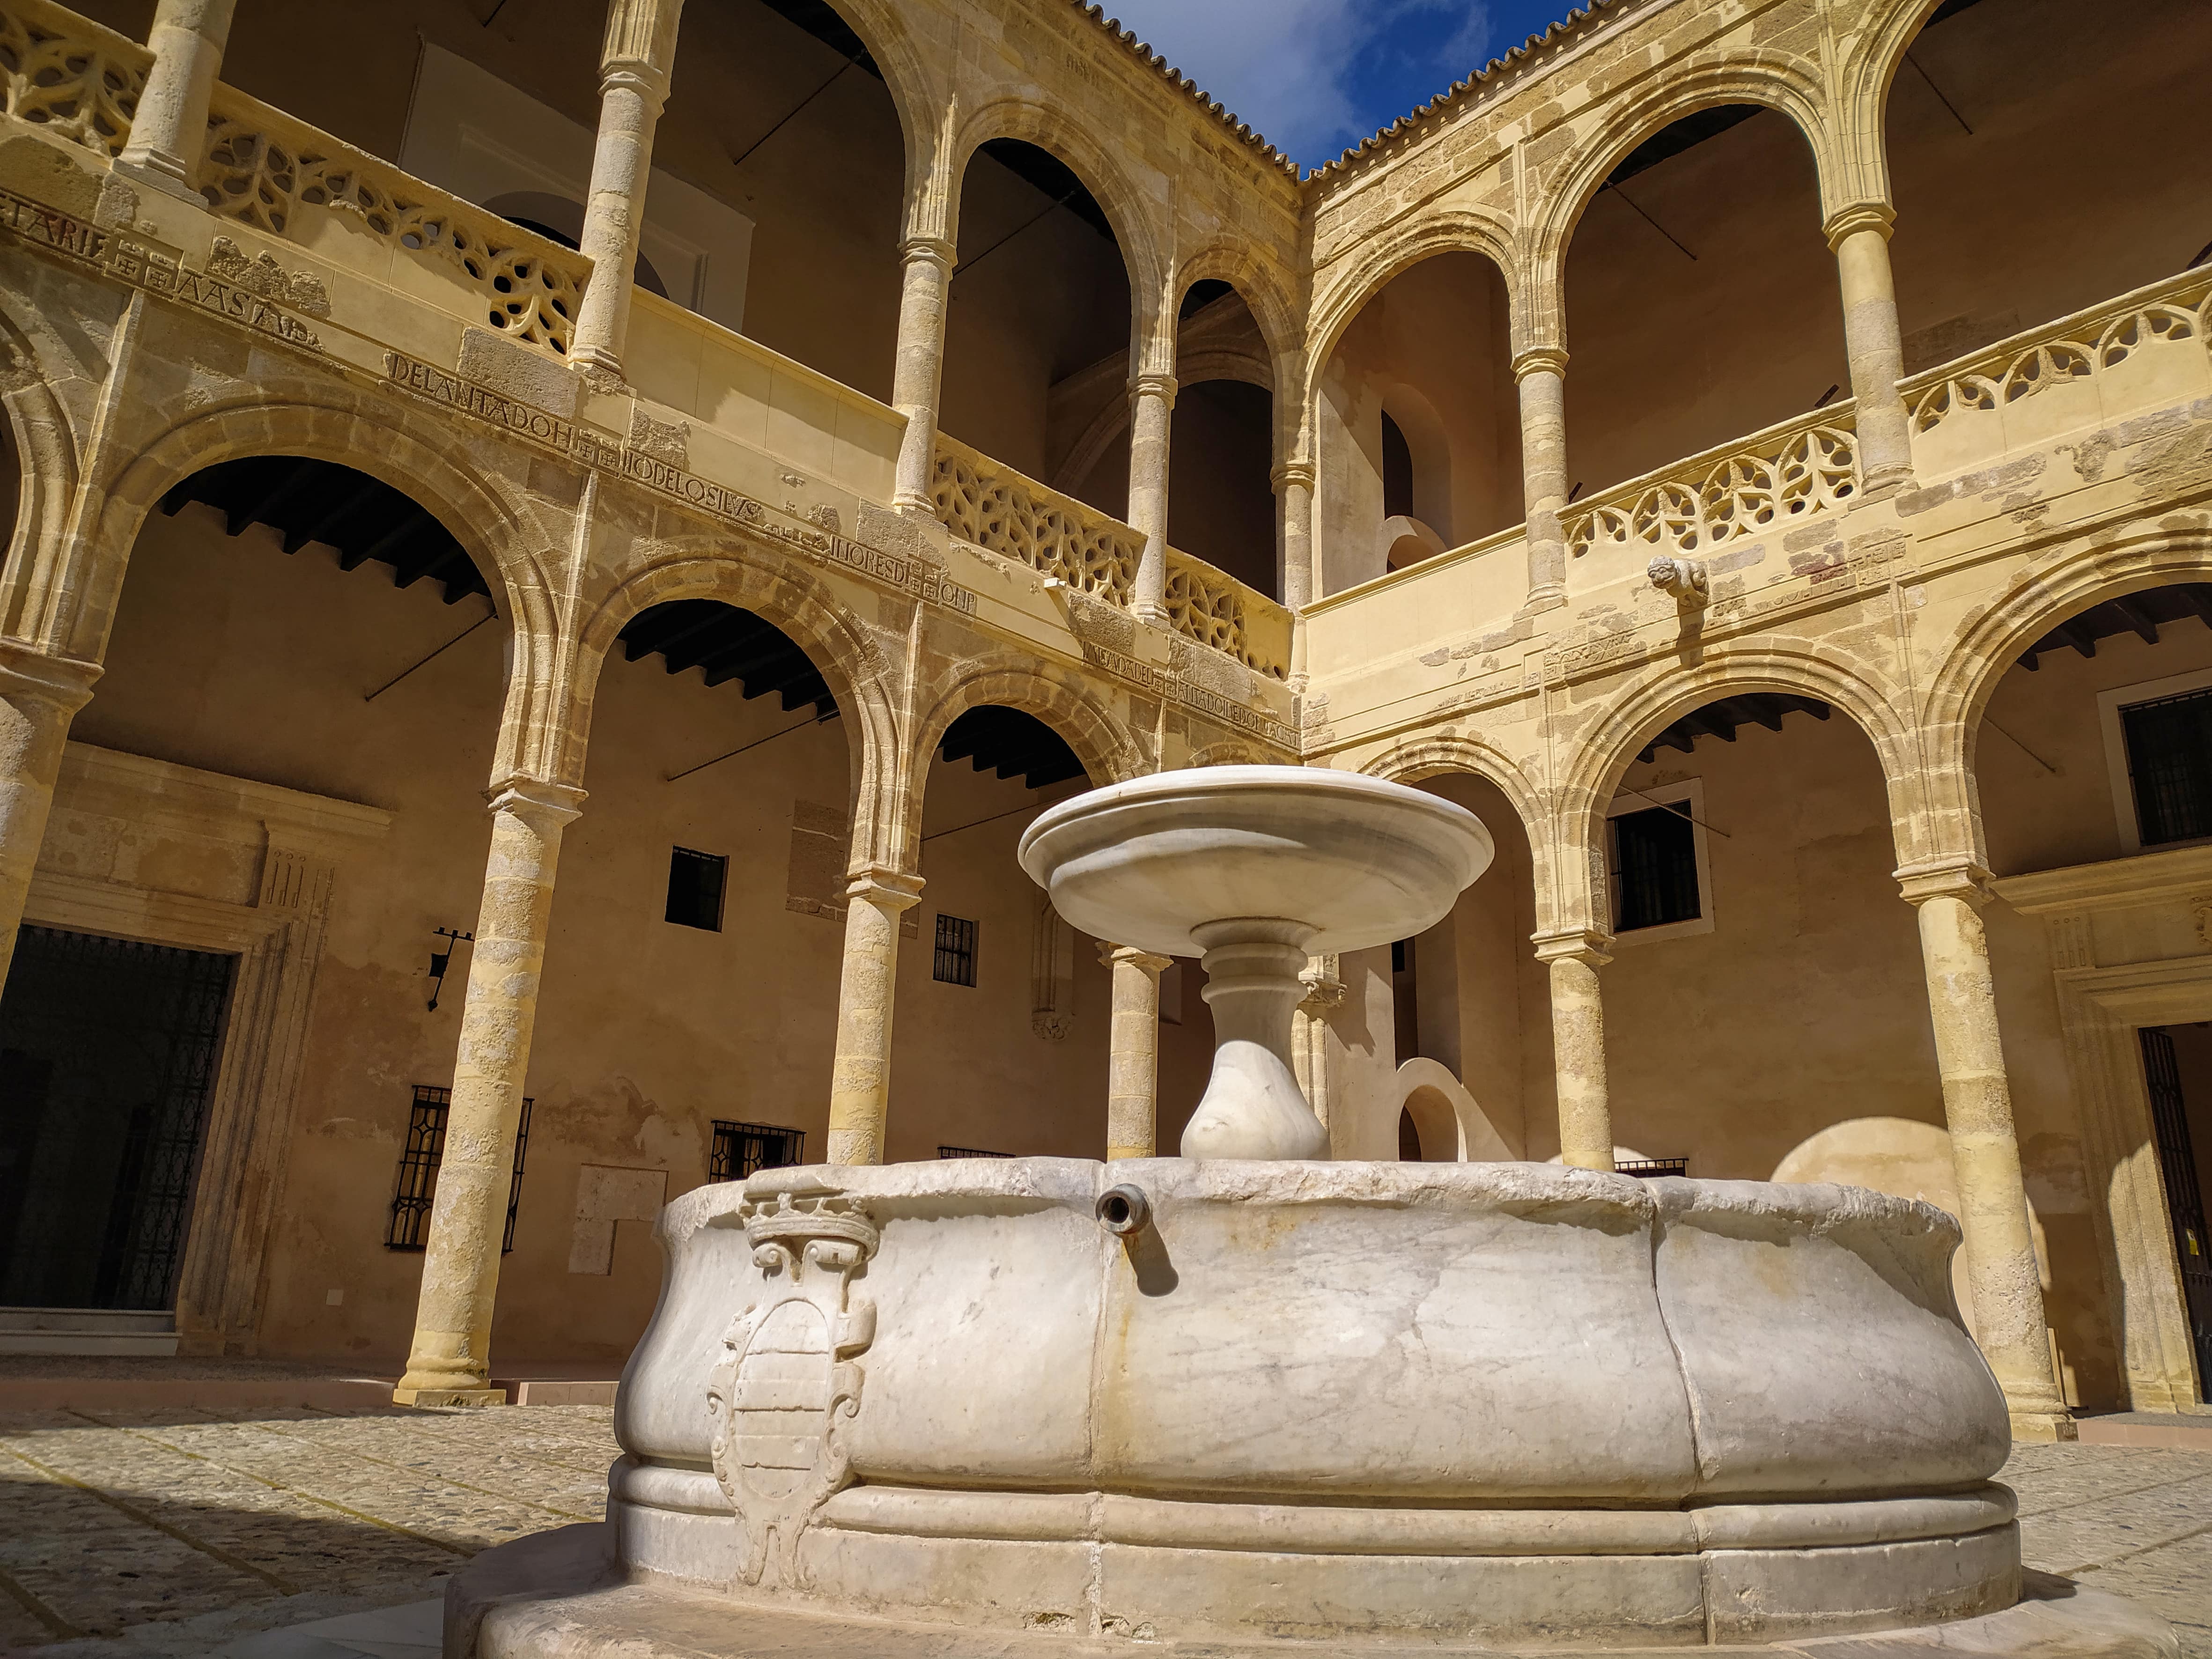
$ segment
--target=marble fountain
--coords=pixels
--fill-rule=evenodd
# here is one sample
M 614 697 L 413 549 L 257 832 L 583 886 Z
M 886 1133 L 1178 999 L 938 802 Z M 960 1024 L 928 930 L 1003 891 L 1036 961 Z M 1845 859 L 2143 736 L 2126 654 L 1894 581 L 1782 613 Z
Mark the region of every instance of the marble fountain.
M 1934 1207 L 1840 1187 L 1630 1177 L 1538 1164 L 1335 1163 L 1288 1064 L 1289 1025 L 1309 951 L 1367 948 L 1433 926 L 1491 860 L 1490 836 L 1462 808 L 1395 784 L 1314 769 L 1235 767 L 1164 774 L 1086 793 L 1045 812 L 1023 839 L 1021 861 L 1074 927 L 1154 953 L 1202 957 L 1218 1045 L 1212 1080 L 1175 1157 L 1111 1163 L 1046 1158 L 779 1170 L 684 1194 L 664 1212 L 662 1297 L 622 1383 L 606 1523 L 542 1534 L 477 1557 L 447 1592 L 447 1655 L 1073 1654 L 1133 1642 L 1245 1652 L 1303 1645 L 1425 1653 L 1826 1644 L 1850 1659 L 1925 1650 L 2148 1656 L 2174 1651 L 2165 1625 L 2110 1595 L 2024 1583 L 2011 1492 L 1991 1480 L 2009 1451 L 2005 1401 L 1954 1308 L 1948 1270 L 1959 1229 Z

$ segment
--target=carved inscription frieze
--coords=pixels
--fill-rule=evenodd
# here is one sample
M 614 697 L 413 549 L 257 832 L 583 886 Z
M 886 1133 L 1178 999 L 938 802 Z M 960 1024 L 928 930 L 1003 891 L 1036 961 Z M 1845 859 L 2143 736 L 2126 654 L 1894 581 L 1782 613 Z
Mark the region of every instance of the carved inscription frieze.
M 839 564 L 963 616 L 975 616 L 978 598 L 932 565 L 852 540 L 824 524 L 797 518 L 665 459 L 665 443 L 644 450 L 625 443 L 612 434 L 551 414 L 394 350 L 385 352 L 387 381 L 415 394 L 514 433 L 585 465 L 623 477 L 690 508 L 822 561 Z
M 0 190 L 0 228 L 25 242 L 92 267 L 112 278 L 164 298 L 211 313 L 306 350 L 321 351 L 320 338 L 283 303 L 260 290 L 274 278 L 285 285 L 285 298 L 292 307 L 321 292 L 311 279 L 283 277 L 270 261 L 267 269 L 245 259 L 233 245 L 219 244 L 216 262 L 222 262 L 226 246 L 237 269 L 196 270 L 185 264 L 180 252 L 155 240 L 88 222 L 12 192 Z

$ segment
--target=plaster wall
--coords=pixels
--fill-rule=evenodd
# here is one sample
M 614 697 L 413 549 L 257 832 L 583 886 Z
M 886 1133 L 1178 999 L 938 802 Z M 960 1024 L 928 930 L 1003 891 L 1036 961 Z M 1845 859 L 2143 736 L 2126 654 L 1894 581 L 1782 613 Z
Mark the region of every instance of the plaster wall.
M 501 625 L 486 624 L 370 703 L 363 695 L 484 614 L 480 598 L 447 608 L 430 583 L 396 591 L 380 564 L 347 573 L 313 544 L 288 559 L 264 528 L 230 539 L 208 508 L 149 518 L 135 551 L 105 678 L 75 729 L 85 742 L 391 809 L 392 834 L 340 874 L 316 988 L 265 1294 L 263 1352 L 388 1358 L 405 1349 L 422 1258 L 381 1244 L 414 1085 L 450 1083 L 469 956 L 463 945 L 436 1013 L 424 1008 L 432 928 L 474 927 L 489 834 L 482 802 L 504 693 Z M 599 680 L 583 814 L 565 836 L 528 1089 L 535 1103 L 514 1249 L 503 1263 L 495 1339 L 504 1360 L 619 1358 L 650 1314 L 660 1267 L 645 1224 L 617 1223 L 611 1273 L 568 1271 L 585 1166 L 665 1171 L 669 1198 L 703 1182 L 715 1117 L 803 1128 L 811 1158 L 823 1149 L 843 925 L 787 906 L 794 805 L 842 807 L 848 780 L 842 720 L 822 725 L 646 659 L 630 665 L 616 648 Z M 1012 862 L 1018 817 L 928 845 L 923 933 L 902 950 L 891 1127 L 893 1157 L 933 1158 L 939 1143 L 1094 1158 L 1103 1153 L 1109 976 L 1079 939 L 1072 1036 L 1048 1043 L 1030 1032 L 1031 885 Z M 731 880 L 720 933 L 671 925 L 662 919 L 671 846 L 728 856 Z M 982 971 L 975 991 L 932 983 L 927 920 L 940 899 L 983 922 Z M 927 805 L 928 829 L 1032 799 L 1027 790 L 939 762 Z M 1162 1028 L 1171 1134 L 1201 1090 L 1211 1026 L 1194 995 L 1182 1026 Z M 667 775 L 774 732 L 788 734 L 673 784 Z

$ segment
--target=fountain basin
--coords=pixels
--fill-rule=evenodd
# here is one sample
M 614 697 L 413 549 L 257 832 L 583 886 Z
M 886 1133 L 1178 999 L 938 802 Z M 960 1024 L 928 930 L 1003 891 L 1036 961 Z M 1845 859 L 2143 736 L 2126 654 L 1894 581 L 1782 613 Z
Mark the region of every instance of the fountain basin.
M 678 1199 L 659 1224 L 669 1265 L 659 1308 L 623 1381 L 609 1513 L 623 1569 L 689 1583 L 741 1605 L 1086 1635 L 1650 1646 L 1765 1640 L 1969 1618 L 2013 1605 L 2021 1579 L 2010 1493 L 1990 1482 L 2009 1448 L 2004 1401 L 1956 1315 L 1947 1273 L 1958 1229 L 1934 1208 L 1849 1188 L 1633 1178 L 1545 1166 L 1024 1159 L 769 1172 Z M 1100 1196 L 1126 1182 L 1144 1193 L 1148 1220 L 1125 1236 L 1097 1218 Z

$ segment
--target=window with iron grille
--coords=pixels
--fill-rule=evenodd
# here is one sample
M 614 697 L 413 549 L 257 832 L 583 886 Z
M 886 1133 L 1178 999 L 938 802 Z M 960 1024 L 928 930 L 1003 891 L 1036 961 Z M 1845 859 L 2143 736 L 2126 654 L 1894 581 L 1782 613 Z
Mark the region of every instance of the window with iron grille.
M 449 1115 L 451 1091 L 442 1087 L 416 1085 L 406 1138 L 403 1146 L 385 1241 L 387 1248 L 401 1250 L 424 1249 Z M 503 1234 L 502 1255 L 513 1250 L 533 1101 L 525 1097 L 519 1119 Z
M 665 917 L 668 922 L 708 931 L 720 932 L 728 860 L 726 857 L 678 847 L 672 848 Z
M 1687 1158 L 1664 1158 L 1617 1161 L 1613 1166 L 1616 1172 L 1643 1178 L 1686 1176 Z
M 1613 854 L 1613 884 L 1616 902 L 1616 931 L 1622 933 L 1698 920 L 1702 914 L 1695 833 L 1688 802 L 1676 802 L 1614 815 L 1610 820 Z
M 2212 687 L 2122 707 L 2119 714 L 2141 845 L 2146 848 L 2212 837 Z
M 940 1160 L 966 1158 L 991 1158 L 1011 1159 L 1014 1155 L 1003 1152 L 940 1145 L 937 1149 Z
M 936 918 L 935 943 L 933 976 L 937 981 L 972 988 L 975 986 L 978 922 L 940 913 Z
M 743 1179 L 761 1170 L 795 1166 L 804 1163 L 805 1132 L 787 1127 L 718 1120 L 713 1122 L 713 1139 L 708 1175 L 708 1182 L 724 1182 Z

